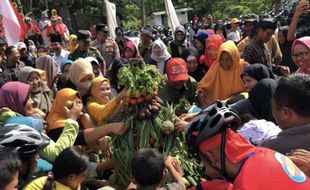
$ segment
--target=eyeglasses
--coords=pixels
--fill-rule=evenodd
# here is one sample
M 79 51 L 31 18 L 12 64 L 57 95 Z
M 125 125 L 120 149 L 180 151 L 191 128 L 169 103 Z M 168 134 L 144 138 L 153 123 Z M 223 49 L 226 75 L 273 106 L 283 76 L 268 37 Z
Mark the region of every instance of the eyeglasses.
M 308 52 L 303 52 L 296 54 L 292 54 L 291 58 L 292 56 L 292 59 L 297 59 L 298 57 L 303 58 L 309 54 L 310 54 L 309 50 Z

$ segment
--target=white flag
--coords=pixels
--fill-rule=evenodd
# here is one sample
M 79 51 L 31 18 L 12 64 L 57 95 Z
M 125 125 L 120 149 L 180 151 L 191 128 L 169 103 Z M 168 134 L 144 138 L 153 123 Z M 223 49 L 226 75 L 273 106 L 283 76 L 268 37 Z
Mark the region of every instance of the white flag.
M 0 27 L 3 27 L 5 34 L 4 34 L 6 39 L 9 46 L 11 45 L 15 45 L 19 42 L 21 34 L 21 26 L 17 17 L 12 6 L 11 2 L 8 0 L 1 0 L 0 11 L 0 15 L 2 18 L 0 24 L 1 25 Z
M 106 9 L 107 23 L 110 31 L 109 32 L 110 38 L 115 39 L 116 36 L 115 31 L 116 26 L 117 28 L 116 12 L 116 8 L 115 4 L 111 3 L 107 0 L 104 0 Z
M 165 0 L 165 5 L 168 21 L 168 23 L 171 27 L 173 34 L 174 32 L 176 28 L 176 27 L 180 25 L 175 9 L 171 0 Z

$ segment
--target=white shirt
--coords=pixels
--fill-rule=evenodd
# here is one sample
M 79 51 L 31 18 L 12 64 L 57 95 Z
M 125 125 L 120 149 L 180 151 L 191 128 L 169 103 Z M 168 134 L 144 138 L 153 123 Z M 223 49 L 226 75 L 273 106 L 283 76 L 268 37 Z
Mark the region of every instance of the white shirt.
M 56 54 L 52 56 L 52 58 L 56 63 L 58 67 L 58 68 L 60 72 L 61 63 L 63 60 L 68 59 L 68 54 L 69 56 L 70 52 L 63 49 L 62 48 L 60 55 L 57 56 Z

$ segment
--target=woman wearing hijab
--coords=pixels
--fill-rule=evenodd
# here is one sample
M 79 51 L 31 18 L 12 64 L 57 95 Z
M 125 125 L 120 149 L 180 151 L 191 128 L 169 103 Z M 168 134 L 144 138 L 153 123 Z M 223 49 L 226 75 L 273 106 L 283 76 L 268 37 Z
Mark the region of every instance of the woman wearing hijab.
M 29 116 L 34 114 L 33 105 L 32 107 L 33 102 L 30 96 L 31 89 L 30 85 L 19 82 L 8 82 L 1 87 L 0 92 L 0 108 L 6 107 L 15 112 L 22 115 L 26 115 Z
M 106 78 L 102 77 L 98 77 L 93 80 L 91 90 L 91 96 L 88 101 L 87 104 L 87 110 L 96 125 L 105 124 L 109 118 L 117 112 L 121 110 L 119 109 L 121 101 L 124 97 L 126 91 L 124 90 L 111 100 L 111 88 L 110 81 Z
M 217 99 L 222 100 L 226 99 L 233 95 L 244 91 L 244 86 L 240 76 L 244 68 L 244 60 L 240 59 L 240 54 L 235 44 L 231 41 L 227 41 L 221 45 L 219 52 L 219 56 L 206 74 L 198 84 L 197 89 L 199 93 L 201 104 L 203 108 L 209 105 Z
M 168 49 L 169 54 L 170 52 L 171 57 L 180 57 L 183 51 L 186 47 L 188 47 L 186 40 L 186 32 L 185 28 L 181 25 L 180 25 L 176 27 L 174 34 L 175 37 L 173 41 L 169 44 Z
M 254 116 L 259 119 L 264 119 L 268 121 L 276 122 L 272 114 L 271 100 L 277 85 L 277 82 L 273 79 L 267 79 L 267 78 L 259 81 L 255 86 L 249 93 L 249 97 L 248 100 L 250 101 L 254 111 Z
M 46 130 L 49 137 L 55 141 L 59 138 L 63 131 L 66 118 L 66 111 L 65 106 L 66 108 L 67 101 L 81 101 L 81 97 L 79 92 L 69 88 L 64 88 L 57 93 L 56 97 L 51 110 L 47 118 L 48 126 Z M 97 127 L 91 126 L 89 124 L 85 125 L 85 123 L 81 117 L 86 113 L 81 113 L 78 120 L 81 124 L 75 143 L 77 145 L 87 145 L 95 143 L 101 138 L 110 133 L 115 133 L 113 134 L 119 135 L 123 134 L 126 130 L 122 122 L 105 125 Z
M 282 54 L 282 60 L 280 64 L 283 66 L 285 66 L 289 67 L 291 72 L 295 72 L 296 71 L 298 67 L 296 65 L 293 61 L 291 55 L 292 46 L 292 42 L 287 40 L 287 35 L 289 27 L 288 26 L 284 26 L 279 28 L 278 37 L 278 41 Z
M 129 59 L 133 58 L 137 58 L 141 56 L 140 55 L 134 43 L 130 40 L 126 41 L 124 45 L 124 49 L 123 58 Z
M 64 88 L 66 83 L 67 82 L 69 78 L 69 74 L 68 73 L 70 68 L 73 63 L 74 62 L 68 59 L 66 59 L 61 62 L 61 73 L 57 81 L 57 89 L 60 90 Z
M 32 106 L 33 101 L 29 95 L 31 89 L 30 85 L 19 82 L 7 82 L 0 90 L 0 108 L 8 108 L 13 111 L 17 113 L 18 116 L 15 116 L 8 118 L 3 122 L 7 124 L 25 124 L 30 127 L 35 129 L 43 135 L 42 129 L 43 121 L 36 117 L 28 117 L 34 115 L 34 110 Z M 64 149 L 73 145 L 78 132 L 79 126 L 76 121 L 79 116 L 82 109 L 82 105 L 78 102 L 74 102 L 71 111 L 65 111 L 63 107 L 64 112 L 66 112 L 63 123 L 64 129 L 59 138 L 59 141 L 54 142 L 50 140 L 50 144 L 42 150 L 40 152 L 40 156 L 50 162 L 53 162 L 59 153 Z M 44 136 L 48 141 L 48 138 L 45 134 Z
M 192 47 L 184 49 L 184 50 L 181 56 L 186 62 L 187 64 L 188 74 L 192 77 L 198 82 L 202 79 L 205 74 L 203 71 L 202 66 L 203 65 L 199 64 L 199 54 L 196 48 L 195 48 Z
M 38 109 L 42 111 L 46 114 L 48 114 L 52 106 L 53 98 L 53 94 L 51 90 L 49 89 L 45 83 L 41 81 L 41 77 L 38 71 L 35 69 L 31 67 L 24 67 L 19 73 L 18 80 L 23 83 L 28 84 L 31 86 L 30 91 L 30 97 L 32 98 L 33 102 L 33 107 Z
M 295 72 L 310 74 L 310 38 L 308 35 L 307 37 L 303 37 L 296 40 L 294 42 L 292 46 L 292 58 L 295 63 L 298 67 L 297 71 Z
M 67 88 L 71 88 L 78 91 L 81 96 L 82 96 L 84 106 L 86 103 L 86 99 L 87 99 L 94 75 L 92 66 L 90 62 L 83 58 L 79 58 L 70 66 L 69 73 L 69 80 L 66 82 L 65 87 Z
M 125 42 L 124 49 L 123 57 L 118 59 L 115 59 L 110 66 L 109 73 L 108 77 L 109 75 L 110 82 L 112 89 L 112 96 L 113 98 L 116 94 L 122 90 L 118 88 L 117 80 L 118 82 L 118 71 L 125 65 L 127 65 L 129 60 L 135 58 L 140 59 L 141 57 L 135 45 L 132 41 L 129 40 Z
M 77 36 L 73 34 L 69 36 L 69 41 L 67 46 L 67 50 L 71 52 L 70 53 L 74 52 L 78 47 L 78 43 Z
M 167 61 L 171 58 L 171 56 L 168 52 L 166 46 L 163 42 L 162 40 L 158 39 L 157 40 L 153 42 L 152 46 L 152 50 L 151 57 L 149 61 L 149 64 L 155 64 L 160 71 L 162 75 L 163 73 L 164 75 L 166 66 Z
M 273 117 L 272 112 L 271 101 L 272 97 L 277 85 L 277 82 L 273 79 L 269 78 L 265 78 L 261 80 L 260 80 L 249 93 L 249 95 L 248 99 L 241 100 L 236 103 L 231 105 L 231 107 L 237 114 L 242 115 L 251 114 L 255 118 L 260 119 L 264 119 L 268 121 L 270 121 L 276 124 L 275 120 Z
M 197 34 L 194 35 L 195 48 L 197 49 L 199 53 L 199 57 L 203 55 L 204 55 L 205 49 L 205 43 L 208 37 L 208 35 L 207 31 L 203 30 L 199 30 Z
M 46 75 L 47 84 L 49 88 L 54 94 L 54 96 L 57 92 L 57 88 L 55 82 L 56 82 L 60 72 L 60 70 L 57 64 L 52 58 L 52 57 L 48 55 L 44 55 L 46 56 L 41 57 L 36 60 L 36 68 L 39 69 L 44 70 Z
M 262 64 L 258 63 L 254 64 L 253 64 L 246 67 L 241 75 L 241 79 L 243 80 L 245 89 L 248 92 L 261 80 L 265 78 L 270 78 L 275 79 L 275 75 L 272 73 L 271 69 Z
M 209 36 L 207 40 L 206 39 L 205 50 L 205 54 L 204 65 L 207 71 L 211 66 L 215 61 L 218 57 L 219 53 L 219 50 L 221 46 L 224 42 L 224 40 L 221 35 L 217 34 Z

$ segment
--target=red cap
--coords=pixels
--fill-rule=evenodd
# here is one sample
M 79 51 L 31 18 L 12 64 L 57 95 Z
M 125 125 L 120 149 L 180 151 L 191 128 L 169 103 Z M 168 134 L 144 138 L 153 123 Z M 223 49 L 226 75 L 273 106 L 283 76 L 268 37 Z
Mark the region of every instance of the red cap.
M 186 62 L 181 58 L 173 58 L 169 60 L 166 66 L 166 70 L 169 80 L 173 81 L 177 81 L 188 80 L 188 72 Z
M 256 150 L 255 146 L 251 144 L 244 138 L 239 134 L 235 132 L 228 128 L 227 130 L 226 128 L 226 139 L 225 150 L 225 154 L 229 160 L 235 163 L 237 163 L 241 161 L 248 155 Z M 217 135 L 203 141 L 199 144 L 199 148 L 202 153 L 205 153 L 220 146 L 221 144 L 222 135 L 221 134 L 217 134 Z

